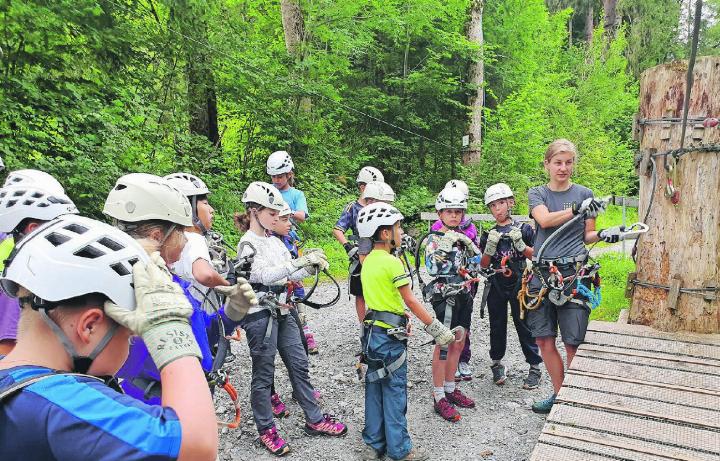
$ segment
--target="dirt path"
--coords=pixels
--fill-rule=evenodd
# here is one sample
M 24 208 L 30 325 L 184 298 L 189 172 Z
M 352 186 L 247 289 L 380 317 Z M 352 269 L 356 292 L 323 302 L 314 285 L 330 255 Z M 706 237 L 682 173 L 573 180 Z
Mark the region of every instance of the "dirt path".
M 463 419 L 455 424 L 444 421 L 433 412 L 431 392 L 430 357 L 432 346 L 421 346 L 431 338 L 416 325 L 416 335 L 409 341 L 409 397 L 408 414 L 409 428 L 414 444 L 429 449 L 432 460 L 522 460 L 529 457 L 546 417 L 532 413 L 529 407 L 533 400 L 547 396 L 552 390 L 545 371 L 541 388 L 533 391 L 522 390 L 521 386 L 527 370 L 514 329 L 509 321 L 508 350 L 505 360 L 510 377 L 504 386 L 495 386 L 491 381 L 488 353 L 489 345 L 487 314 L 483 320 L 479 314 L 480 295 L 476 298 L 471 333 L 473 357 L 471 363 L 474 373 L 474 380 L 462 384 L 463 391 L 477 402 L 477 408 L 461 411 Z M 335 414 L 349 425 L 348 435 L 341 438 L 312 438 L 304 434 L 302 427 L 304 421 L 300 407 L 292 399 L 286 371 L 278 357 L 276 373 L 278 389 L 292 413 L 289 418 L 277 422 L 279 430 L 290 444 L 293 451 L 284 459 L 297 460 L 342 460 L 359 459 L 359 451 L 362 447 L 361 431 L 364 419 L 364 386 L 357 381 L 354 366 L 354 353 L 358 350 L 354 304 L 344 292 L 341 301 L 331 309 L 309 312 L 310 322 L 319 343 L 320 355 L 311 356 L 311 377 L 316 388 L 322 392 L 322 405 L 325 411 Z M 222 431 L 220 460 L 266 460 L 275 459 L 255 442 L 257 436 L 249 403 L 250 364 L 245 340 L 232 344 L 236 359 L 232 365 L 232 381 L 237 386 L 242 403 L 243 421 L 240 429 Z M 329 299 L 332 295 L 330 286 L 318 287 L 319 298 Z M 221 403 L 219 417 L 229 416 L 230 405 Z

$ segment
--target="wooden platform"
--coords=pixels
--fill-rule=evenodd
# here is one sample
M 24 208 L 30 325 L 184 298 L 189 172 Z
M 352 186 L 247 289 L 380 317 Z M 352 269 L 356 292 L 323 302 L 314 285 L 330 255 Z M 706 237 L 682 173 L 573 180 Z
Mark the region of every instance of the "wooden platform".
M 532 454 L 530 461 L 659 460 L 720 460 L 720 335 L 675 334 L 656 331 L 648 327 L 595 321 L 590 323 L 584 344 L 580 347 Z

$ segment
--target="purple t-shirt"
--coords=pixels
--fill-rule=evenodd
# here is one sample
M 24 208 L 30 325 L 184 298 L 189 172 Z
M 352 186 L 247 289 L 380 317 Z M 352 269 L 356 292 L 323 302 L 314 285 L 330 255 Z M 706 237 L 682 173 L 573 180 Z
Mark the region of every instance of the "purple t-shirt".
M 470 218 L 465 217 L 461 222 L 458 227 L 458 231 L 460 231 L 475 243 L 478 235 L 476 226 L 472 222 Z M 431 227 L 431 231 L 436 231 L 440 230 L 443 226 L 442 221 L 438 219 Z
M 15 340 L 17 337 L 17 329 L 20 313 L 20 307 L 17 299 L 8 296 L 0 290 L 0 340 Z M 0 233 L 0 241 L 3 241 L 7 238 L 13 238 L 4 233 Z

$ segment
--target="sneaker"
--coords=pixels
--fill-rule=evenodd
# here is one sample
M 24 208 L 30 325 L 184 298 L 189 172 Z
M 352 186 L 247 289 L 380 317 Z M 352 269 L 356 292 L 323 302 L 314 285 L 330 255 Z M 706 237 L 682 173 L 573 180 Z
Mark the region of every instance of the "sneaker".
M 364 445 L 362 450 L 361 457 L 362 461 L 373 461 L 380 460 L 384 458 L 384 454 L 378 452 L 372 447 L 368 445 Z
M 423 448 L 415 447 L 403 458 L 399 461 L 424 461 L 430 459 L 428 452 Z
M 506 370 L 505 366 L 501 363 L 491 365 L 491 369 L 493 374 L 493 382 L 497 385 L 503 385 L 507 379 Z
M 475 402 L 471 399 L 465 395 L 457 388 L 451 393 L 445 393 L 446 399 L 452 404 L 462 408 L 475 408 Z
M 321 398 L 321 394 L 319 390 L 315 389 L 313 389 L 312 395 L 313 393 L 313 397 L 318 403 Z
M 447 398 L 443 398 L 434 403 L 434 408 L 436 413 L 437 413 L 446 420 L 452 422 L 456 422 L 460 420 L 461 416 Z
M 532 404 L 532 408 L 533 412 L 543 414 L 548 414 L 551 410 L 556 398 L 556 394 L 552 394 L 551 396 L 546 399 L 538 401 Z
M 306 333 L 305 336 L 307 341 L 308 349 L 308 353 L 314 355 L 319 353 L 319 350 L 316 342 L 314 338 L 314 334 L 312 333 Z
M 459 366 L 458 369 L 456 371 L 454 379 L 456 383 L 462 381 L 462 375 L 460 371 Z
M 535 368 L 531 367 L 526 378 L 525 379 L 523 384 L 523 388 L 528 390 L 537 389 L 539 385 L 541 378 L 541 371 L 539 368 Z
M 341 436 L 347 433 L 347 426 L 339 421 L 333 416 L 328 414 L 324 414 L 322 419 L 316 423 L 306 423 L 304 428 L 306 433 L 309 435 L 318 435 Z
M 277 418 L 285 418 L 290 414 L 286 406 L 282 401 L 278 393 L 276 393 L 271 395 L 271 403 L 273 415 Z
M 462 380 L 467 381 L 473 380 L 472 379 L 472 370 L 467 362 L 459 362 L 458 369 L 460 373 Z
M 277 456 L 283 456 L 289 452 L 290 448 L 284 440 L 280 436 L 274 426 L 260 433 L 259 440 L 265 447 L 271 453 Z

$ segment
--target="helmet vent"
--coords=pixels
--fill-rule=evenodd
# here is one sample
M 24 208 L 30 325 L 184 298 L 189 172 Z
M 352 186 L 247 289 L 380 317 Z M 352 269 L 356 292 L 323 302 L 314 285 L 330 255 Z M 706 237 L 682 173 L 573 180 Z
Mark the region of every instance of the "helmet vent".
M 53 196 L 49 196 L 46 200 L 54 204 L 70 204 L 71 202 L 62 198 L 57 197 Z
M 14 198 L 15 197 L 19 197 L 24 195 L 25 194 L 25 190 L 18 190 L 13 193 Z
M 128 262 L 130 266 L 134 266 L 138 261 L 138 259 L 136 258 L 132 258 L 128 260 Z
M 121 276 L 125 276 L 130 274 L 130 271 L 126 268 L 124 264 L 120 263 L 117 263 L 110 266 L 112 270 L 114 270 L 117 274 Z
M 124 247 L 123 245 L 107 237 L 103 237 L 102 239 L 98 240 L 98 243 L 114 251 L 119 251 L 125 248 Z
M 51 206 L 48 203 L 42 202 L 38 204 L 37 203 L 37 207 L 41 208 L 45 208 Z M 27 205 L 30 205 L 34 202 L 26 203 L 28 202 L 24 203 Z
M 54 232 L 52 233 L 47 235 L 45 238 L 56 247 L 70 240 L 70 237 Z
M 42 198 L 44 194 L 41 193 L 41 192 L 35 191 L 31 196 L 36 199 Z
M 64 227 L 64 229 L 73 232 L 77 234 L 84 234 L 88 230 L 86 227 L 73 223 Z
M 106 253 L 99 249 L 95 247 L 88 245 L 74 253 L 75 256 L 92 259 L 105 255 Z
M 17 200 L 9 200 L 7 203 L 7 207 L 11 207 L 15 205 L 17 202 Z
M 32 205 L 36 202 L 33 200 L 28 199 L 23 202 L 23 205 L 28 206 Z

